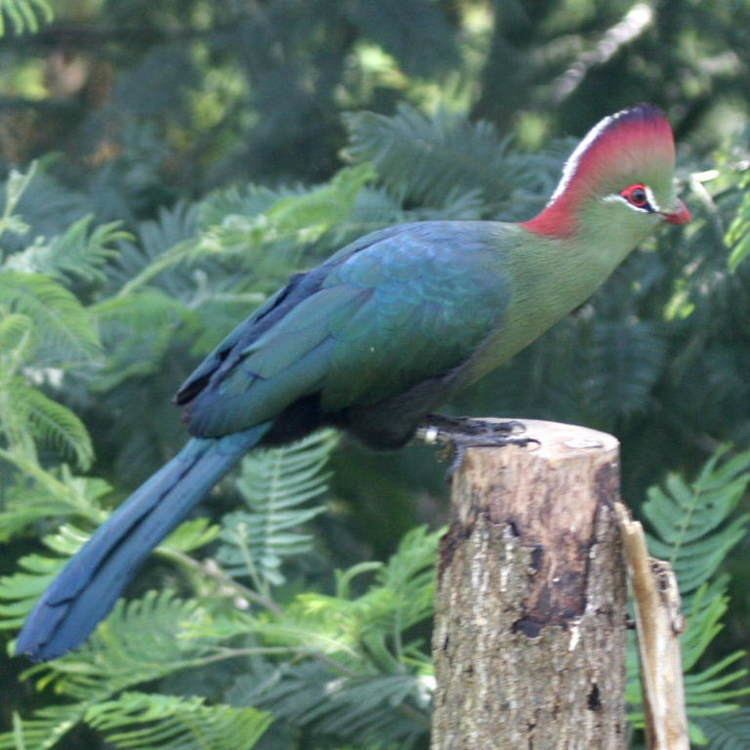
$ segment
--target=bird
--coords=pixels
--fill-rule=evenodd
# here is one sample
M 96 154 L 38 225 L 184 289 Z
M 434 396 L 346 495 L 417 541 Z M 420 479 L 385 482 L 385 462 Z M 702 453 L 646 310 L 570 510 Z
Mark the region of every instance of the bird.
M 565 163 L 558 184 L 545 207 L 535 217 L 520 223 L 445 220 L 404 223 L 370 233 L 346 245 L 317 267 L 295 275 L 216 347 L 178 389 L 175 398 L 191 438 L 177 455 L 146 481 L 104 522 L 46 590 L 27 619 L 16 642 L 16 653 L 38 661 L 52 660 L 81 645 L 109 612 L 146 557 L 249 450 L 289 443 L 327 425 L 341 429 L 375 450 L 397 449 L 407 444 L 441 404 L 515 355 L 570 312 L 583 304 L 635 247 L 662 223 L 683 224 L 691 219 L 690 211 L 676 195 L 674 134 L 666 115 L 656 106 L 641 103 L 604 118 L 589 131 Z

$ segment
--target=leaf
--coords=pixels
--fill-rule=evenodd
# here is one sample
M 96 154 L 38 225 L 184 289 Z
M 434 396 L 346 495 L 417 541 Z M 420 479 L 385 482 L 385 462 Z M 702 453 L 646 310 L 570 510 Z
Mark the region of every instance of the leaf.
M 286 580 L 280 568 L 285 559 L 308 553 L 312 548 L 312 536 L 298 529 L 325 510 L 322 506 L 303 506 L 326 492 L 329 475 L 324 469 L 338 441 L 333 431 L 321 431 L 287 447 L 264 451 L 255 451 L 243 461 L 238 487 L 250 510 L 227 514 L 223 519 L 220 537 L 223 543 L 215 556 L 231 576 L 251 578 L 258 592 L 267 592 L 269 586 L 278 586 Z
M 630 319 L 616 322 L 601 321 L 595 324 L 593 334 L 593 346 L 587 355 L 592 361 L 588 371 L 590 375 L 583 385 L 589 398 L 598 406 L 597 412 L 610 421 L 616 416 L 627 416 L 639 411 L 643 411 L 648 407 L 652 390 L 661 374 L 665 356 L 665 346 L 657 327 L 651 323 Z
M 126 295 L 149 281 L 174 296 L 179 296 L 185 285 L 185 275 L 174 272 L 168 275 L 160 276 L 159 268 L 166 257 L 175 249 L 183 246 L 184 241 L 195 236 L 197 229 L 198 206 L 181 201 L 170 208 L 160 208 L 156 219 L 141 222 L 137 227 L 135 240 L 121 242 L 119 248 L 120 252 L 117 261 L 108 274 L 113 284 L 113 288 L 120 288 L 120 296 Z M 164 267 L 171 267 L 171 259 Z
M 87 644 L 79 650 L 46 664 L 39 665 L 26 673 L 35 676 L 39 687 L 50 685 L 57 692 L 70 698 L 76 702 L 42 709 L 22 721 L 22 730 L 27 750 L 41 750 L 52 746 L 92 711 L 113 729 L 118 726 L 114 703 L 105 703 L 124 690 L 200 664 L 202 658 L 210 659 L 216 652 L 211 638 L 193 639 L 180 637 L 182 623 L 207 616 L 196 601 L 180 601 L 170 591 L 159 593 L 151 592 L 141 599 L 128 603 L 118 602 L 109 618 L 99 626 Z M 251 737 L 268 720 L 257 713 L 234 714 L 218 712 L 214 719 L 220 723 L 234 719 L 244 725 L 244 719 Z M 0 735 L 0 750 L 13 747 L 13 733 Z M 34 589 L 41 579 L 36 575 L 26 579 Z M 36 566 L 49 567 L 49 559 L 34 560 Z M 123 732 L 123 742 L 135 741 L 136 737 Z M 99 715 L 95 707 L 104 703 L 107 708 Z M 136 713 L 149 709 L 143 703 Z M 194 709 L 200 715 L 200 709 L 194 704 Z
M 263 662 L 254 674 L 241 676 L 227 696 L 233 703 L 262 706 L 297 727 L 305 728 L 316 737 L 361 747 L 389 747 L 408 748 L 424 740 L 429 721 L 434 684 L 429 657 L 422 644 L 405 641 L 409 629 L 430 619 L 433 607 L 437 545 L 444 529 L 431 533 L 421 526 L 406 534 L 387 564 L 361 563 L 337 575 L 336 595 L 302 592 L 278 617 L 246 623 L 246 627 L 272 643 L 297 648 L 300 659 L 276 666 Z M 352 595 L 352 580 L 366 573 L 374 573 L 374 581 L 360 596 Z M 314 659 L 317 652 L 325 658 Z
M 219 536 L 220 528 L 205 518 L 196 518 L 182 523 L 175 531 L 170 534 L 162 544 L 170 549 L 182 552 L 190 552 L 205 546 L 213 541 Z
M 725 235 L 725 241 L 728 247 L 732 248 L 728 263 L 731 270 L 735 272 L 737 268 L 750 254 L 750 191 L 750 170 L 746 170 L 745 174 L 739 181 L 738 186 L 743 193 L 743 197 L 735 215 Z
M 8 231 L 18 235 L 23 235 L 28 232 L 29 226 L 22 218 L 14 213 L 18 203 L 27 189 L 35 174 L 37 163 L 32 161 L 26 173 L 11 169 L 5 184 L 5 206 L 0 221 L 0 235 Z M 0 36 L 3 36 L 3 2 L 0 0 Z
M 0 733 L 0 750 L 46 750 L 55 746 L 60 739 L 73 727 L 82 716 L 83 711 L 79 707 L 64 704 L 49 706 L 39 709 L 30 720 L 16 715 L 13 732 Z
M 746 750 L 750 745 L 750 708 L 745 707 L 729 715 L 718 717 L 706 717 L 699 720 L 699 725 L 704 731 L 709 741 L 709 750 Z
M 98 226 L 90 231 L 93 216 L 89 215 L 74 222 L 65 233 L 54 238 L 48 242 L 38 240 L 23 251 L 12 255 L 6 260 L 5 268 L 51 276 L 64 283 L 70 279 L 78 278 L 91 282 L 103 282 L 106 278 L 102 268 L 109 260 L 116 256 L 117 252 L 113 245 L 130 237 L 128 233 L 119 229 L 120 221 Z
M 38 31 L 40 23 L 50 23 L 53 18 L 53 10 L 47 0 L 0 0 L 0 36 L 4 36 L 6 30 L 4 16 L 8 17 L 13 27 L 14 33 L 19 34 Z
M 99 352 L 99 341 L 97 333 L 86 310 L 72 294 L 50 278 L 41 275 L 0 268 L 0 298 L 12 311 L 26 315 L 34 322 L 34 330 L 39 342 L 39 361 L 46 363 L 73 362 L 79 360 L 89 360 Z
M 669 560 L 677 575 L 687 626 L 681 638 L 686 703 L 693 741 L 702 741 L 703 716 L 732 715 L 738 708 L 736 700 L 750 694 L 750 687 L 741 687 L 748 671 L 733 666 L 746 655 L 744 651 L 736 651 L 704 668 L 699 667 L 700 661 L 723 628 L 722 620 L 728 609 L 728 576 L 715 574 L 731 550 L 746 534 L 750 517 L 736 510 L 750 482 L 750 450 L 728 458 L 727 447 L 718 450 L 705 464 L 694 481 L 688 484 L 679 474 L 669 474 L 664 487 L 650 487 L 643 511 L 655 533 L 648 537 L 649 552 L 655 556 Z M 638 679 L 638 664 L 635 641 L 631 639 L 628 644 L 628 702 L 637 707 L 629 715 L 635 727 L 643 727 L 645 719 L 642 708 L 642 695 Z
M 486 217 L 503 209 L 509 210 L 511 199 L 525 190 L 540 195 L 550 189 L 560 160 L 512 153 L 508 139 L 500 139 L 493 126 L 487 122 L 471 123 L 464 115 L 438 110 L 431 118 L 408 105 L 400 104 L 395 115 L 390 117 L 369 112 L 352 113 L 345 117 L 350 139 L 348 153 L 357 163 L 372 162 L 386 187 L 403 201 L 437 205 L 445 203 L 451 194 L 477 192 L 483 204 L 483 213 Z M 513 199 L 512 211 L 528 211 L 523 201 Z
M 15 363 L 19 364 L 29 357 L 29 350 L 33 337 L 33 322 L 29 316 L 17 314 L 4 314 L 0 320 L 0 356 Z M 16 372 L 18 368 L 13 368 L 12 373 Z
M 8 393 L 8 404 L 16 413 L 19 423 L 25 424 L 30 433 L 40 441 L 45 442 L 74 457 L 79 467 L 85 470 L 91 465 L 94 456 L 93 447 L 87 431 L 80 419 L 68 408 L 51 399 L 39 390 L 28 386 L 24 379 L 17 377 L 6 385 Z
M 690 593 L 711 577 L 731 549 L 745 536 L 750 518 L 747 514 L 740 514 L 728 520 L 750 483 L 750 451 L 739 454 L 731 460 L 722 460 L 726 450 L 718 452 L 703 468 L 696 480 L 689 486 L 678 474 L 668 476 L 665 489 L 654 487 L 649 489 L 647 502 L 643 506 L 643 512 L 658 534 L 658 538 L 649 537 L 649 549 L 655 556 L 668 559 L 673 566 L 683 595 Z
M 150 693 L 126 692 L 114 700 L 96 704 L 86 712 L 85 720 L 93 729 L 101 731 L 114 747 L 135 750 L 237 750 L 250 750 L 258 741 L 273 720 L 271 714 L 248 708 L 234 708 L 226 705 L 208 706 L 203 698 L 187 698 Z
M 113 694 L 132 686 L 150 681 L 200 663 L 200 658 L 215 653 L 211 638 L 193 639 L 181 635 L 183 625 L 205 616 L 202 605 L 194 600 L 180 600 L 171 591 L 151 592 L 140 599 L 127 602 L 120 600 L 108 618 L 102 622 L 86 645 L 79 650 L 36 669 L 44 675 L 42 682 L 51 684 L 62 694 L 73 697 L 80 701 L 101 701 Z
M 284 189 L 276 191 L 249 186 L 243 190 L 232 189 L 209 198 L 201 210 L 203 227 L 201 235 L 192 248 L 180 250 L 192 258 L 232 253 L 255 270 L 259 277 L 264 278 L 269 270 L 268 265 L 278 264 L 278 253 L 268 253 L 269 247 L 285 248 L 315 244 L 327 233 L 339 229 L 341 224 L 349 219 L 360 193 L 376 176 L 372 164 L 364 163 L 357 166 L 341 169 L 329 182 L 306 189 Z M 282 275 L 287 274 L 290 264 L 287 258 Z
M 129 378 L 151 374 L 161 369 L 163 358 L 180 327 L 193 321 L 194 315 L 183 303 L 156 289 L 145 289 L 137 293 L 107 299 L 89 309 L 99 325 L 104 350 L 108 355 L 96 373 L 93 388 L 98 391 L 110 390 Z

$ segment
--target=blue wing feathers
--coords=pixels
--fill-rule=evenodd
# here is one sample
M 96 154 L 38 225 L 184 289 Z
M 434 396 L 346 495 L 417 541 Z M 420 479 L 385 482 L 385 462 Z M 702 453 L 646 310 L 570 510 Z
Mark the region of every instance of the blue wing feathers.
M 214 370 L 202 364 L 186 386 L 203 377 L 202 387 L 193 392 L 184 417 L 192 435 L 215 437 L 248 427 L 272 417 L 297 400 L 319 391 L 325 409 L 374 403 L 460 365 L 497 324 L 509 301 L 503 254 L 498 253 L 491 222 L 426 222 L 404 225 L 372 234 L 345 248 L 312 272 L 298 277 L 228 337 L 213 355 Z

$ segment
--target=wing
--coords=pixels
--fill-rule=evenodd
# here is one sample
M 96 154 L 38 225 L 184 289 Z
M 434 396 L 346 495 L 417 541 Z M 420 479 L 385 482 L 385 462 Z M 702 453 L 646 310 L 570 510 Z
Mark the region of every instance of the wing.
M 366 238 L 306 275 L 298 277 L 230 335 L 198 369 L 178 393 L 178 402 L 191 401 L 185 413 L 191 433 L 214 437 L 243 429 L 273 418 L 300 398 L 319 393 L 322 410 L 333 413 L 352 406 L 373 404 L 403 392 L 426 379 L 446 374 L 463 363 L 499 324 L 510 297 L 502 245 L 504 225 L 485 222 L 426 222 L 398 227 Z

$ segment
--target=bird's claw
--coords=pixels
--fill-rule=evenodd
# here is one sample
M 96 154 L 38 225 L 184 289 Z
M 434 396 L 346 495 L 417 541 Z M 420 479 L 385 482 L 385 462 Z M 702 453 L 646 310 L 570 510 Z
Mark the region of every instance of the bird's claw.
M 534 438 L 518 437 L 526 431 L 525 424 L 515 420 L 493 422 L 465 417 L 446 417 L 442 415 L 429 415 L 419 431 L 419 436 L 429 444 L 442 444 L 452 451 L 453 456 L 445 480 L 450 481 L 455 473 L 459 470 L 463 463 L 467 449 L 471 447 L 499 447 L 509 445 L 515 445 L 523 447 L 533 444 L 539 445 L 539 441 Z

